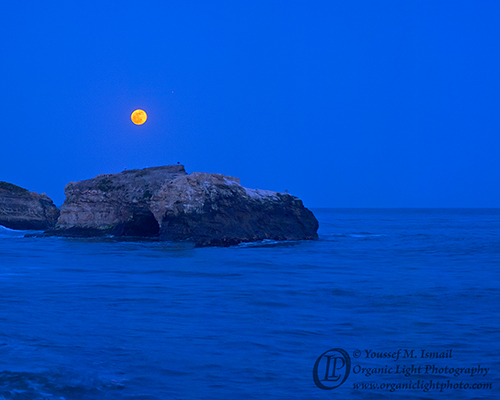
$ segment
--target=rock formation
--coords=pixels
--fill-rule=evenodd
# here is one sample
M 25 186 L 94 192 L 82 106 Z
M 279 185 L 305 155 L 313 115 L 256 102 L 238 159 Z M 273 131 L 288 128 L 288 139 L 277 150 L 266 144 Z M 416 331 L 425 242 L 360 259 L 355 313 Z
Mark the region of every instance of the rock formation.
M 109 234 L 119 236 L 157 237 L 161 240 L 176 241 L 187 240 L 192 241 L 198 246 L 226 246 L 244 242 L 257 241 L 265 239 L 288 240 L 317 239 L 318 223 L 312 212 L 305 208 L 299 199 L 288 194 L 243 188 L 239 179 L 218 174 L 198 173 L 187 174 L 183 166 L 177 165 L 126 171 L 116 174 L 101 175 L 89 180 L 69 183 L 65 189 L 66 199 L 61 208 L 61 214 L 55 228 L 46 234 L 65 236 L 97 236 Z
M 153 194 L 159 191 L 164 184 L 186 173 L 183 166 L 177 165 L 125 171 L 117 174 L 104 174 L 88 180 L 68 183 L 65 188 L 66 199 L 61 208 L 61 213 L 56 228 L 52 233 L 63 236 L 101 236 L 107 234 L 121 236 L 158 236 L 159 225 L 149 208 Z
M 151 209 L 160 226 L 160 238 L 172 241 L 191 239 L 199 246 L 223 246 L 232 245 L 242 242 L 260 241 L 264 239 L 285 240 L 317 239 L 318 223 L 312 212 L 304 207 L 301 200 L 291 195 L 263 190 L 248 189 L 241 186 L 239 179 L 218 174 L 193 173 L 186 176 L 182 176 L 167 184 L 151 199 Z
M 0 182 L 0 225 L 13 229 L 24 230 L 44 230 L 54 227 L 59 216 L 59 210 L 47 195 L 35 193 L 10 183 L 4 182 Z

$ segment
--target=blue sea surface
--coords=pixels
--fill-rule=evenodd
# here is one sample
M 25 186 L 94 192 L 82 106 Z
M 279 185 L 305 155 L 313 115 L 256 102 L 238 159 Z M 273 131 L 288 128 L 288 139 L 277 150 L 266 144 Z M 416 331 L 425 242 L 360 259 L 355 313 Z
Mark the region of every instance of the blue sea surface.
M 114 239 L 24 238 L 24 233 L 0 227 L 0 399 L 125 399 L 129 400 L 178 399 L 493 399 L 500 398 L 500 209 L 312 209 L 320 222 L 319 241 L 254 243 L 226 248 L 196 248 L 186 243 L 119 241 Z M 331 349 L 344 349 L 351 359 L 350 374 L 342 385 L 332 390 L 319 389 L 313 379 L 313 366 L 320 355 Z M 327 386 L 347 372 L 340 359 L 337 371 L 322 369 L 318 377 Z M 451 358 L 420 358 L 423 353 L 451 354 Z M 395 359 L 392 355 L 400 349 L 415 357 Z M 415 368 L 408 376 L 396 372 L 396 367 Z M 423 388 L 436 383 L 447 383 L 449 388 Z M 472 368 L 483 369 L 472 377 Z

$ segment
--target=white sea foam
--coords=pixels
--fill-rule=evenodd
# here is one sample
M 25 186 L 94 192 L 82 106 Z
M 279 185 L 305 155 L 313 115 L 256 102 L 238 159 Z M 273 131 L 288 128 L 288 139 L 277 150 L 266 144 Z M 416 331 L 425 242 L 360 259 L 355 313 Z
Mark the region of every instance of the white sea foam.
M 358 238 L 362 238 L 377 237 L 386 236 L 382 234 L 381 234 L 361 233 L 359 234 L 350 234 L 347 236 Z
M 24 237 L 27 233 L 32 232 L 38 232 L 38 231 L 18 230 L 16 230 L 0 225 L 0 238 L 19 238 Z
M 15 232 L 16 232 L 16 231 L 10 228 L 0 225 L 0 232 L 6 231 Z
M 266 247 L 287 246 L 295 245 L 301 242 L 299 241 L 281 241 L 269 239 L 263 239 L 262 241 L 248 242 L 239 243 L 237 246 L 242 247 Z

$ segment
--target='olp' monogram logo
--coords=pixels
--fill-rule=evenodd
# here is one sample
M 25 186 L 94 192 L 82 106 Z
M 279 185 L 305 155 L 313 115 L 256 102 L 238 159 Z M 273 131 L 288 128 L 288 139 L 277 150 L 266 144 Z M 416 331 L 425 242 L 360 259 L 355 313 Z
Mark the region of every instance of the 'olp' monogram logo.
M 335 348 L 327 351 L 318 357 L 313 368 L 313 378 L 316 385 L 318 387 L 325 390 L 329 390 L 337 388 L 345 382 L 350 372 L 351 366 L 351 361 L 348 353 L 342 349 Z

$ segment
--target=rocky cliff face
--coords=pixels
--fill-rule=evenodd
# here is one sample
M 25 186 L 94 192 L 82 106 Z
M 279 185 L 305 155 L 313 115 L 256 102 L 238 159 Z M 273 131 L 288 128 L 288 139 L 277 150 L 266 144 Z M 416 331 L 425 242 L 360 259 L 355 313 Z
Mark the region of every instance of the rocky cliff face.
M 100 175 L 92 179 L 67 184 L 65 188 L 66 199 L 61 208 L 61 213 L 54 233 L 59 235 L 76 236 L 98 236 L 108 234 L 122 236 L 158 236 L 159 226 L 157 222 L 149 208 L 153 194 L 159 191 L 163 185 L 186 173 L 183 166 L 165 166 L 161 167 L 125 171 L 121 173 Z
M 306 209 L 298 198 L 287 194 L 261 190 L 248 189 L 241 186 L 239 179 L 218 174 L 198 173 L 187 174 L 182 166 L 167 166 L 128 171 L 117 174 L 100 175 L 90 180 L 69 183 L 65 188 L 66 196 L 56 228 L 47 233 L 66 236 L 93 236 L 109 234 L 125 236 L 158 237 L 162 240 L 176 241 L 185 240 L 193 241 L 198 246 L 226 246 L 239 243 L 266 239 L 289 240 L 317 239 L 318 222 L 312 213 Z
M 186 176 L 182 176 L 167 184 L 151 199 L 151 209 L 160 226 L 160 237 L 165 240 L 192 240 L 199 246 L 226 246 L 244 242 L 258 241 L 266 239 L 287 240 L 317 239 L 318 223 L 312 212 L 304 207 L 301 200 L 291 195 L 262 190 L 247 189 L 241 186 L 239 179 L 218 174 L 193 173 Z
M 13 229 L 26 230 L 43 230 L 51 228 L 55 225 L 59 215 L 59 210 L 48 196 L 29 191 L 25 189 L 7 182 L 0 182 L 0 225 Z

